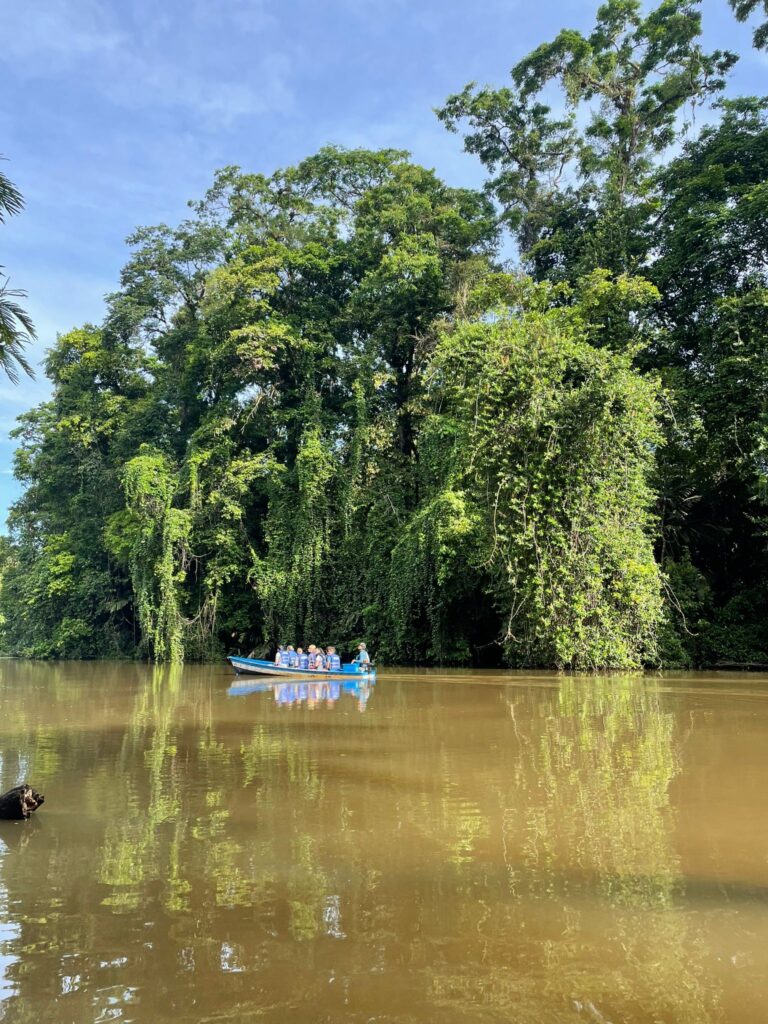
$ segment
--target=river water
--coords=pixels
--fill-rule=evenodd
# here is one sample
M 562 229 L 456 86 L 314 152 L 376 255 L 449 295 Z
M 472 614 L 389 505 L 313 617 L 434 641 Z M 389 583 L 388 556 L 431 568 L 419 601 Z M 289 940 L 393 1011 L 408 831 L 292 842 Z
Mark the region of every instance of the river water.
M 463 1024 L 486 1022 L 604 1024 L 764 1024 L 768 1019 L 768 676 L 700 674 L 644 678 L 566 678 L 540 674 L 386 671 L 371 689 L 269 688 L 257 693 L 235 688 L 226 666 L 163 669 L 107 663 L 48 665 L 0 661 L 0 782 L 5 789 L 27 778 L 47 799 L 29 823 L 0 822 L 0 1021 L 77 1024 L 97 1021 Z

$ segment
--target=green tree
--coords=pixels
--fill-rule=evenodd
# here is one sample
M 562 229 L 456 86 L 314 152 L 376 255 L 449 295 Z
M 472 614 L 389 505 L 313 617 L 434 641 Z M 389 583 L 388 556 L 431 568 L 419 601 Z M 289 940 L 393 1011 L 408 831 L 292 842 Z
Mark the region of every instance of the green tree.
M 593 31 L 588 35 L 565 29 L 551 42 L 540 46 L 512 68 L 512 87 L 497 90 L 470 86 L 448 99 L 438 115 L 451 131 L 466 123 L 465 150 L 478 154 L 491 173 L 488 189 L 501 202 L 506 220 L 516 230 L 521 249 L 537 276 L 573 280 L 599 266 L 617 273 L 634 273 L 645 263 L 651 243 L 651 219 L 656 205 L 652 187 L 653 162 L 679 138 L 681 114 L 722 89 L 725 76 L 737 58 L 724 50 L 706 54 L 698 41 L 701 30 L 699 0 L 665 0 L 645 15 L 640 0 L 608 0 L 599 9 Z M 566 117 L 555 119 L 541 95 L 552 84 L 560 85 L 567 110 Z
M 105 548 L 104 530 L 111 517 L 123 507 L 119 472 L 131 444 L 125 440 L 140 425 L 147 388 L 140 354 L 100 329 L 88 327 L 61 336 L 46 358 L 46 372 L 53 385 L 53 398 L 20 418 L 16 436 L 15 473 L 26 489 L 11 511 L 9 522 L 13 543 L 0 604 L 5 615 L 5 646 L 12 652 L 36 656 L 88 657 L 127 653 L 134 641 L 134 625 L 127 571 Z
M 682 634 L 692 660 L 764 661 L 766 657 L 765 580 L 768 568 L 764 529 L 768 518 L 768 360 L 765 349 L 765 327 L 768 304 L 768 247 L 764 227 L 768 213 L 768 102 L 756 98 L 723 102 L 721 121 L 706 127 L 658 177 L 663 205 L 656 232 L 657 255 L 650 272 L 663 297 L 658 310 L 662 329 L 648 359 L 661 368 L 672 399 L 674 415 L 669 424 L 670 441 L 661 459 L 659 480 L 664 557 L 701 574 L 701 583 L 691 592 L 692 637 Z M 711 594 L 706 612 L 697 605 L 701 586 Z
M 416 472 L 422 377 L 433 340 L 431 322 L 454 311 L 456 289 L 491 259 L 496 229 L 492 206 L 484 196 L 447 186 L 399 152 L 346 151 L 328 148 L 298 166 L 264 178 L 227 167 L 181 226 L 140 229 L 130 239 L 133 249 L 100 331 L 71 332 L 48 360 L 55 396 L 48 409 L 32 415 L 18 465 L 29 486 L 14 514 L 15 551 L 27 550 L 14 579 L 23 593 L 41 534 L 66 535 L 76 577 L 83 559 L 105 568 L 101 599 L 113 608 L 128 586 L 129 603 L 118 612 L 137 633 L 135 648 L 163 660 L 220 655 L 222 646 L 257 646 L 285 629 L 352 637 L 366 626 L 369 580 L 378 588 L 399 525 L 418 501 Z M 23 632 L 20 615 L 10 610 L 5 633 L 18 645 Z M 76 521 L 82 495 L 93 507 Z M 41 643 L 40 652 L 56 653 L 59 648 Z M 42 532 L 35 515 L 46 509 Z M 78 445 L 64 443 L 76 429 Z M 96 470 L 83 485 L 86 465 Z M 98 648 L 101 625 L 91 635 Z M 370 543 L 368 560 L 358 553 Z
M 508 294 L 489 308 L 481 290 L 476 311 L 442 333 L 432 366 L 435 412 L 426 424 L 423 444 L 432 446 L 433 490 L 393 551 L 394 642 L 410 637 L 410 627 L 424 616 L 430 624 L 420 648 L 409 648 L 407 638 L 396 655 L 435 658 L 440 652 L 423 646 L 441 635 L 452 596 L 463 604 L 462 586 L 467 578 L 490 594 L 502 624 L 500 640 L 512 664 L 631 667 L 655 658 L 655 631 L 661 615 L 661 581 L 653 555 L 650 478 L 654 448 L 660 441 L 654 385 L 633 371 L 629 357 L 592 345 L 592 287 L 602 288 L 603 278 L 586 284 L 574 303 L 563 306 L 563 290 L 522 281 L 495 280 Z M 647 285 L 635 294 L 638 306 L 654 297 Z M 625 302 L 626 281 L 614 287 L 617 302 Z
M 593 343 L 619 349 L 643 339 L 634 349 L 638 367 L 662 374 L 665 444 L 657 448 L 654 481 L 660 530 L 656 550 L 668 581 L 662 658 L 680 663 L 765 661 L 765 453 L 766 363 L 763 350 L 765 307 L 765 106 L 761 100 L 737 99 L 714 105 L 715 118 L 671 158 L 667 150 L 688 132 L 691 109 L 717 96 L 736 57 L 726 52 L 705 53 L 699 42 L 701 23 L 698 2 L 667 0 L 645 14 L 635 0 L 611 0 L 600 7 L 592 34 L 567 30 L 517 63 L 508 89 L 468 88 L 449 98 L 439 115 L 451 130 L 466 129 L 465 149 L 478 154 L 491 174 L 487 189 L 501 205 L 503 218 L 516 232 L 522 257 L 537 278 L 569 282 L 576 292 L 601 267 L 617 281 L 623 273 L 642 273 L 658 288 L 658 301 L 639 315 L 613 302 Z M 544 99 L 553 84 L 561 87 L 567 113 L 555 118 Z M 742 19 L 757 11 L 760 3 L 732 4 Z

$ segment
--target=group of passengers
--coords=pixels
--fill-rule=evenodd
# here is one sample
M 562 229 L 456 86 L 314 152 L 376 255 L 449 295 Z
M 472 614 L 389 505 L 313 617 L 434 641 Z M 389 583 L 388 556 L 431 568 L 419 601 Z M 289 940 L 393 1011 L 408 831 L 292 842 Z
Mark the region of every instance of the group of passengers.
M 312 644 L 307 647 L 306 651 L 301 647 L 294 648 L 291 644 L 287 646 L 279 645 L 274 662 L 276 666 L 292 668 L 308 671 L 342 671 L 341 659 L 334 646 L 329 646 L 325 649 Z M 371 663 L 365 644 L 361 642 L 358 646 L 358 653 L 353 662 L 361 671 Z
M 358 710 L 364 712 L 371 693 L 371 686 L 368 681 L 354 678 L 349 682 L 342 682 L 323 679 L 302 682 L 294 681 L 275 684 L 273 689 L 275 702 L 279 707 L 292 708 L 304 705 L 311 711 L 324 705 L 331 710 L 343 695 L 356 698 Z

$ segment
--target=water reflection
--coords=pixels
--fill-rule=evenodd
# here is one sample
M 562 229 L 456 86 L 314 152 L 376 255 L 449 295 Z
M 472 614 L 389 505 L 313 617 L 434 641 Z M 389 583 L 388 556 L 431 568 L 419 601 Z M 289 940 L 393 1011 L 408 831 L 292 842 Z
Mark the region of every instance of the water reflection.
M 760 811 L 768 775 L 763 753 L 768 727 L 768 700 L 736 711 L 732 697 L 715 706 L 698 691 L 634 679 L 520 679 L 389 675 L 371 692 L 303 690 L 300 682 L 230 687 L 227 672 L 218 668 L 146 669 L 139 666 L 37 666 L 3 663 L 0 694 L 4 786 L 27 776 L 47 794 L 37 821 L 0 829 L 0 1021 L 337 1021 L 604 1021 L 714 1024 L 723 1020 L 764 1021 L 768 1015 L 765 832 Z
M 531 914 L 530 901 L 547 903 L 546 923 L 534 942 L 543 971 L 524 976 L 511 989 L 509 979 L 498 978 L 500 999 L 517 1006 L 518 1020 L 536 1020 L 542 996 L 597 1021 L 608 1020 L 617 1009 L 616 993 L 623 994 L 623 1019 L 672 1020 L 680 1024 L 719 1020 L 720 991 L 703 969 L 703 933 L 698 923 L 674 905 L 675 890 L 683 883 L 674 842 L 674 814 L 670 805 L 670 786 L 681 769 L 680 736 L 676 733 L 674 712 L 664 706 L 654 688 L 616 677 L 608 679 L 563 679 L 553 702 L 530 701 L 530 693 L 506 698 L 509 715 L 515 722 L 516 754 L 510 767 L 515 779 L 515 792 L 497 784 L 504 834 L 504 856 L 510 894 L 517 899 L 517 923 L 522 930 Z M 584 956 L 599 929 L 602 960 L 583 973 Z M 473 980 L 466 995 L 468 1008 L 479 996 L 478 987 Z M 525 709 L 526 728 L 520 730 L 519 717 Z
M 342 696 L 355 699 L 358 711 L 364 712 L 373 689 L 373 682 L 354 679 L 339 681 L 312 680 L 308 679 L 280 683 L 264 681 L 232 684 L 227 691 L 229 696 L 240 697 L 255 694 L 272 694 L 276 705 L 283 708 L 298 707 L 305 704 L 309 711 L 319 707 L 334 708 Z
M 0 888 L 0 1004 L 14 992 L 14 986 L 11 979 L 12 969 L 18 962 L 18 957 L 15 953 L 21 934 L 21 930 L 19 924 L 10 919 L 10 912 L 8 904 L 8 894 L 6 888 Z M 7 851 L 7 846 L 2 851 L 3 856 Z

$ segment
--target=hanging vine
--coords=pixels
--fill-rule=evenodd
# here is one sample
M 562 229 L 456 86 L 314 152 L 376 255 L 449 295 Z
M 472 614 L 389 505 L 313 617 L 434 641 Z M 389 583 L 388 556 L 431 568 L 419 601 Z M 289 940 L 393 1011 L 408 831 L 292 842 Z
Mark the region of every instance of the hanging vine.
M 319 396 L 311 390 L 303 405 L 300 419 L 303 425 L 294 467 L 276 476 L 270 501 L 265 530 L 266 552 L 257 569 L 257 588 L 263 606 L 266 638 L 309 636 L 324 627 L 325 575 L 328 565 L 333 484 L 338 468 L 321 433 Z
M 185 553 L 190 530 L 190 516 L 188 511 L 172 507 L 177 487 L 177 475 L 166 456 L 149 445 L 141 445 L 140 454 L 126 464 L 123 477 L 127 508 L 135 526 L 129 560 L 135 603 L 147 653 L 159 662 L 181 663 L 184 659 L 184 621 L 181 608 L 181 587 L 185 579 Z
M 436 394 L 443 404 L 436 418 L 448 423 L 454 475 L 462 481 L 482 532 L 471 573 L 488 572 L 493 599 L 505 619 L 501 639 L 511 662 L 583 668 L 637 666 L 655 657 L 655 636 L 662 615 L 661 576 L 653 554 L 650 476 L 654 449 L 661 441 L 654 383 L 634 371 L 628 356 L 589 345 L 591 297 L 567 307 L 548 306 L 549 291 L 523 286 L 524 307 L 458 325 L 444 334 L 435 359 Z

